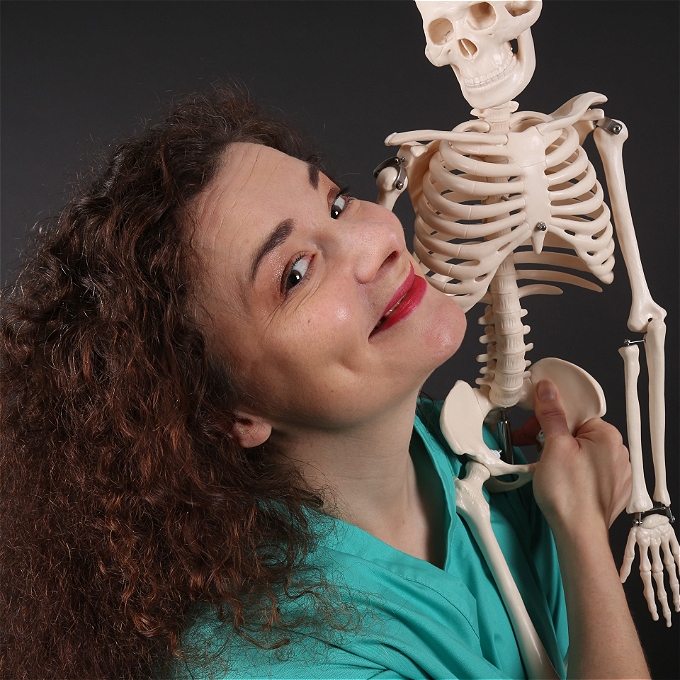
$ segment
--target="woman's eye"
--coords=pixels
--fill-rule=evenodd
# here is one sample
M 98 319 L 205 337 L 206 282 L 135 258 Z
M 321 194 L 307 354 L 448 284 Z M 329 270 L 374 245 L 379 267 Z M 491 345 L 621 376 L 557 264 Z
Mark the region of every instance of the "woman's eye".
M 342 213 L 345 209 L 349 203 L 350 199 L 349 197 L 340 193 L 335 199 L 331 205 L 330 210 L 330 215 L 333 219 L 337 219 Z
M 310 266 L 310 261 L 308 257 L 301 256 L 301 257 L 297 259 L 287 273 L 284 282 L 284 292 L 288 291 L 301 282 L 305 276 Z

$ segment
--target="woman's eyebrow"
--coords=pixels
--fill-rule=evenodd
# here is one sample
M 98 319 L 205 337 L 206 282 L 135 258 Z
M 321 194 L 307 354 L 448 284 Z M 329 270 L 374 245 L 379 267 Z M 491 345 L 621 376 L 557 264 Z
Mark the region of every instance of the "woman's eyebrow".
M 294 223 L 292 219 L 285 219 L 277 225 L 260 247 L 253 258 L 250 270 L 250 278 L 251 284 L 254 280 L 259 266 L 263 258 L 273 250 L 283 244 L 291 234 L 294 228 Z M 318 167 L 311 163 L 307 163 L 308 175 L 309 183 L 314 190 L 318 189 L 320 172 Z
M 320 174 L 319 168 L 314 165 L 310 163 L 307 163 L 309 181 L 312 188 L 316 190 L 318 188 L 319 178 L 319 172 Z
M 259 266 L 263 258 L 273 250 L 283 244 L 293 231 L 294 227 L 294 223 L 292 219 L 288 218 L 280 222 L 272 231 L 256 252 L 251 264 L 250 273 L 250 283 L 254 281 Z

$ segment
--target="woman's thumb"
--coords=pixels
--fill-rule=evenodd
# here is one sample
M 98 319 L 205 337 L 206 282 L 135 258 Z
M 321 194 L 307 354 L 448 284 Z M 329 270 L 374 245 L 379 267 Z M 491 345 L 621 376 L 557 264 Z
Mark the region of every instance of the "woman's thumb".
M 535 388 L 534 401 L 534 407 L 535 415 L 540 425 L 546 439 L 552 437 L 566 434 L 570 435 L 564 410 L 561 403 L 555 384 L 549 380 L 545 379 L 539 381 Z

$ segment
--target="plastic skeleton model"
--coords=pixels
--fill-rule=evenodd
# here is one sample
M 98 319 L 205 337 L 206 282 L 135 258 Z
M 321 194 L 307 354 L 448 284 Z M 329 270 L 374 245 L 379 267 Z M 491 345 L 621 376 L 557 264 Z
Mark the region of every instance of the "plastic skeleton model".
M 466 312 L 478 301 L 488 304 L 480 322 L 486 329 L 480 340 L 488 349 L 477 359 L 484 363 L 476 390 L 460 380 L 451 391 L 442 410 L 441 427 L 453 450 L 469 457 L 465 479 L 456 481 L 458 508 L 471 526 L 501 590 L 518 638 L 527 669 L 535 677 L 555 676 L 491 529 L 488 506 L 481 491 L 483 483 L 491 492 L 517 487 L 530 480 L 535 465 L 512 465 L 510 436 L 501 436 L 503 451 L 489 450 L 482 438 L 483 422 L 497 422 L 501 434 L 508 431 L 506 409 L 516 405 L 531 409 L 534 383 L 549 377 L 558 387 L 572 432 L 587 420 L 605 414 L 604 396 L 598 383 L 578 366 L 556 359 L 542 359 L 528 371 L 526 333 L 520 299 L 535 294 L 554 295 L 563 292 L 555 283 L 572 284 L 598 291 L 602 288 L 581 275 L 588 271 L 605 284 L 613 281 L 614 243 L 610 214 L 594 169 L 581 145 L 591 131 L 604 166 L 618 239 L 633 290 L 628 329 L 644 334 L 644 340 L 628 341 L 620 351 L 625 363 L 627 420 L 634 486 L 627 511 L 635 516 L 621 571 L 623 581 L 628 576 L 637 543 L 645 597 L 654 619 L 658 619 L 652 580 L 668 626 L 672 622 L 662 575 L 666 566 L 676 611 L 680 611 L 679 583 L 680 550 L 673 530 L 665 475 L 664 432 L 664 310 L 652 300 L 643 272 L 627 198 L 621 148 L 628 134 L 625 126 L 592 106 L 607 101 L 603 95 L 591 92 L 575 97 L 551 114 L 520 111 L 512 99 L 524 89 L 534 73 L 535 58 L 530 28 L 540 15 L 541 2 L 416 2 L 423 18 L 427 57 L 436 67 L 450 64 L 476 119 L 462 123 L 449 132 L 424 130 L 389 135 L 385 144 L 400 147 L 398 155 L 376 168 L 379 202 L 390 209 L 407 185 L 416 214 L 414 251 L 432 285 L 456 298 Z M 652 501 L 645 487 L 640 440 L 640 409 L 637 396 L 638 342 L 644 342 L 649 370 L 650 424 L 656 485 Z M 512 473 L 513 483 L 497 479 Z M 531 281 L 520 288 L 517 280 Z

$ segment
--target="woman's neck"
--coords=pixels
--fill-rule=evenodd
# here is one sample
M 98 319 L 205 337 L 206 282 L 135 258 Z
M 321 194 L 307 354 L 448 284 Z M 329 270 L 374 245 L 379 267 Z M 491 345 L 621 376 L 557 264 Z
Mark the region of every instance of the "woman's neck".
M 442 552 L 439 548 L 443 519 L 443 502 L 440 481 L 432 479 L 432 468 L 428 461 L 412 458 L 409 451 L 415 408 L 415 398 L 371 421 L 342 431 L 319 431 L 310 430 L 287 436 L 282 448 L 286 453 L 286 458 L 298 467 L 311 488 L 323 490 L 327 500 L 326 511 L 361 528 L 399 550 L 441 566 Z

